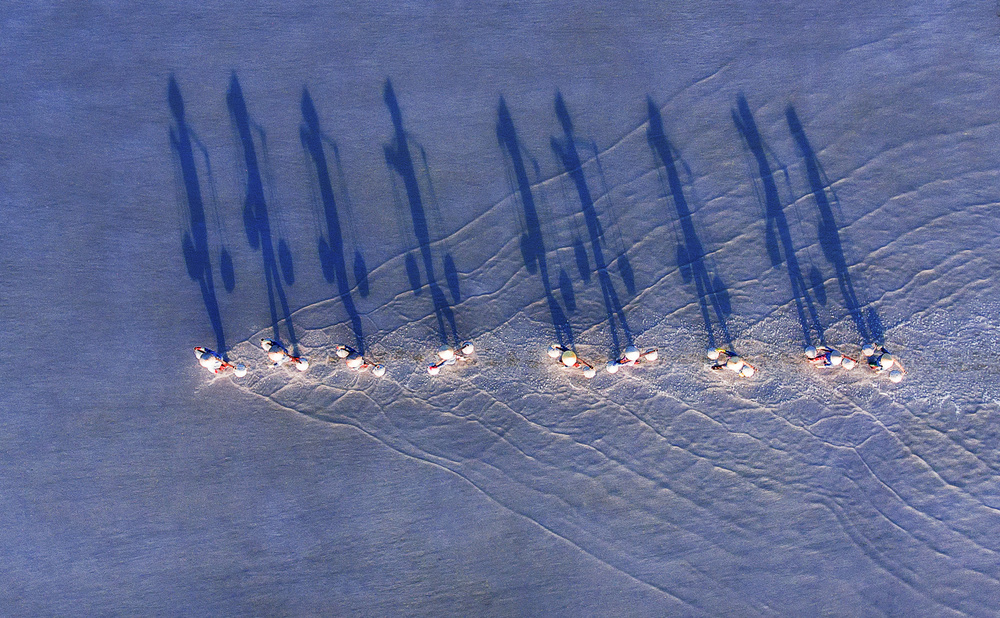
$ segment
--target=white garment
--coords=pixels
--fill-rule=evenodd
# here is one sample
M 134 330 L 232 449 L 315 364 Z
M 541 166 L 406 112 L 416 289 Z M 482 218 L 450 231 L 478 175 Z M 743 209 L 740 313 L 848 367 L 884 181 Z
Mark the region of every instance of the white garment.
M 217 372 L 223 366 L 223 361 L 218 357 L 208 352 L 204 352 L 199 359 L 199 363 L 205 368 L 213 372 Z
M 272 345 L 268 352 L 268 358 L 276 364 L 281 365 L 289 361 L 290 357 L 284 349 L 277 345 Z

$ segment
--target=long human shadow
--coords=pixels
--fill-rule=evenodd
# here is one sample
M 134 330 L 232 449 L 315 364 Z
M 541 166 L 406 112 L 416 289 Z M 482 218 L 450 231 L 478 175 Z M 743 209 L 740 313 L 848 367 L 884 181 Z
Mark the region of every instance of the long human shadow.
M 454 303 L 457 304 L 461 302 L 460 279 L 459 274 L 452 255 L 446 248 L 445 253 L 442 261 L 444 276 L 446 282 Z M 427 188 L 428 195 L 432 209 L 437 213 L 440 223 L 440 207 L 437 199 L 425 149 L 421 145 L 416 145 L 421 155 L 421 161 Z
M 621 247 L 621 253 L 615 260 L 627 293 L 631 296 L 635 296 L 636 290 L 633 270 L 628 255 L 628 249 L 625 245 L 616 213 L 611 198 L 611 191 L 601 161 L 601 156 L 596 142 L 590 141 L 591 149 L 604 193 L 608 213 L 612 221 L 611 226 L 618 235 Z
M 732 118 L 757 164 L 763 189 L 765 224 L 765 241 L 773 266 L 779 265 L 783 257 L 786 264 L 792 291 L 806 346 L 824 342 L 824 333 L 813 298 L 802 274 L 771 168 L 768 162 L 764 143 L 745 97 L 739 94 L 736 109 L 731 110 Z
M 569 114 L 562 96 L 557 92 L 555 99 L 555 111 L 564 132 L 564 140 L 552 137 L 550 141 L 552 149 L 576 187 L 591 243 L 599 280 L 611 330 L 612 339 L 615 355 L 620 354 L 622 347 L 619 339 L 616 319 L 620 324 L 628 346 L 633 344 L 633 338 L 623 308 L 610 276 L 601 242 L 603 234 L 591 194 L 587 184 L 580 157 L 576 147 L 574 132 Z
M 402 115 L 390 80 L 387 80 L 384 89 L 383 98 L 391 116 L 394 129 L 393 142 L 383 147 L 387 166 L 398 174 L 403 181 L 408 200 L 414 231 L 419 247 L 439 329 L 442 343 L 449 344 L 449 329 L 455 343 L 459 341 L 454 313 L 436 279 L 430 243 L 430 237 L 426 214 L 412 157 L 408 138 L 402 122 Z M 415 273 L 411 272 L 411 267 L 408 263 L 407 268 L 412 284 Z M 415 293 L 422 287 L 417 284 L 414 288 Z
M 559 345 L 569 347 L 574 346 L 572 328 L 566 315 L 554 295 L 548 268 L 547 258 L 541 226 L 530 183 L 522 155 L 522 148 L 505 101 L 501 96 L 497 110 L 498 118 L 496 127 L 497 139 L 513 169 L 516 186 L 525 217 L 526 230 L 520 240 L 521 250 L 528 272 L 539 272 Z
M 669 187 L 677 213 L 684 244 L 678 246 L 678 265 L 685 280 L 694 282 L 708 339 L 709 347 L 717 347 L 716 330 L 712 318 L 713 313 L 726 347 L 732 349 L 732 340 L 726 320 L 730 312 L 728 293 L 717 275 L 713 280 L 708 270 L 705 259 L 706 253 L 695 229 L 692 216 L 674 160 L 675 149 L 665 135 L 661 114 L 653 100 L 647 96 L 649 123 L 647 140 L 660 166 L 664 169 Z
M 208 221 L 204 213 L 204 201 L 201 196 L 200 184 L 196 170 L 192 146 L 200 152 L 205 166 L 205 174 L 211 197 L 212 208 L 214 211 L 216 228 L 219 236 L 219 271 L 225 291 L 232 292 L 235 288 L 235 271 L 232 257 L 226 246 L 226 238 L 225 227 L 220 219 L 210 158 L 206 147 L 198 138 L 196 133 L 183 119 L 183 101 L 175 80 L 171 75 L 174 88 L 173 99 L 176 105 L 171 105 L 173 115 L 178 119 L 178 131 L 175 135 L 179 138 L 181 124 L 186 142 L 184 149 L 187 160 L 182 166 L 183 170 L 182 175 L 190 171 L 194 173 L 190 176 L 195 185 L 197 197 L 197 202 L 201 207 L 202 218 Z M 179 142 L 174 149 L 181 147 Z
M 220 308 L 216 295 L 208 243 L 205 211 L 192 144 L 192 136 L 185 119 L 184 105 L 180 89 L 175 79 L 171 74 L 168 84 L 168 102 L 175 124 L 169 131 L 171 144 L 178 156 L 185 188 L 190 218 L 190 229 L 186 231 L 182 242 L 183 252 L 189 276 L 199 283 L 204 302 L 216 339 L 216 350 L 225 357 L 226 345 Z
M 882 342 L 883 336 L 881 321 L 875 309 L 871 306 L 867 307 L 867 323 L 865 318 L 862 303 L 858 300 L 849 271 L 836 221 L 826 191 L 827 184 L 823 180 L 825 175 L 793 106 L 789 105 L 786 109 L 786 118 L 790 131 L 798 146 L 804 160 L 807 178 L 819 211 L 818 239 L 823 252 L 828 261 L 833 265 L 837 275 L 838 283 L 848 311 L 863 341 Z
M 367 266 L 359 244 L 359 238 L 353 226 L 351 236 L 354 243 L 354 280 L 361 298 L 367 298 L 370 292 Z M 340 188 L 346 204 L 346 210 L 352 222 L 356 216 L 352 207 L 347 188 L 347 183 L 337 144 L 326 136 L 322 134 L 322 138 L 332 149 Z M 329 282 L 333 282 L 333 277 L 327 277 Z
M 321 235 L 318 239 L 318 247 L 319 255 L 324 271 L 333 273 L 339 296 L 351 322 L 356 341 L 356 348 L 360 353 L 364 354 L 364 341 L 362 323 L 353 299 L 344 254 L 344 244 L 336 202 L 323 145 L 323 140 L 318 115 L 308 89 L 304 88 L 301 103 L 303 124 L 300 128 L 300 140 L 315 164 L 327 229 L 327 239 Z
M 239 81 L 234 72 L 227 94 L 227 105 L 242 146 L 247 174 L 246 197 L 244 207 L 244 220 L 248 241 L 251 247 L 261 251 L 268 296 L 274 339 L 280 340 L 280 321 L 284 320 L 288 334 L 288 342 L 292 344 L 294 354 L 298 355 L 298 345 L 291 317 L 291 312 L 283 286 L 275 253 L 260 167 L 255 147 L 249 114 Z M 279 317 L 278 308 L 279 303 L 281 312 Z

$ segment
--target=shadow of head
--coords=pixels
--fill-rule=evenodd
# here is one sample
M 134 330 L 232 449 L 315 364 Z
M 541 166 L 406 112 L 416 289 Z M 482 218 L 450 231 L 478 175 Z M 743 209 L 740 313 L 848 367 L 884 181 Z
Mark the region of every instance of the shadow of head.
M 184 106 L 182 97 L 177 83 L 173 75 L 171 75 L 168 84 L 168 103 L 173 117 L 179 124 L 184 122 Z
M 789 105 L 785 110 L 786 120 L 789 126 L 790 131 L 798 144 L 803 150 L 803 154 L 808 156 L 812 153 L 807 141 L 804 142 L 805 138 L 804 129 L 793 106 Z
M 384 86 L 383 99 L 385 104 L 389 110 L 394 126 L 401 127 L 402 125 L 402 120 L 400 108 L 392 85 L 391 80 L 387 79 Z
M 309 130 L 314 134 L 319 132 L 319 121 L 318 114 L 308 89 L 304 87 L 301 102 L 301 110 L 304 122 Z
M 498 103 L 497 109 L 498 119 L 496 129 L 498 143 L 511 149 L 516 148 L 516 135 L 513 124 L 513 121 L 504 98 L 501 96 Z
M 573 131 L 572 122 L 567 108 L 561 92 L 557 91 L 555 97 L 555 112 L 564 132 L 567 136 L 572 135 Z
M 227 105 L 230 112 L 238 124 L 243 125 L 248 123 L 248 112 L 240 83 L 237 76 L 234 72 L 231 76 L 230 84 L 227 93 Z
M 647 130 L 647 139 L 653 143 L 655 139 L 664 137 L 664 133 L 661 113 L 658 107 L 651 97 L 647 96 L 647 109 L 650 127 Z
M 763 152 L 763 144 L 756 123 L 745 96 L 742 93 L 737 96 L 737 109 L 732 112 L 734 122 L 746 141 L 748 146 L 755 154 Z

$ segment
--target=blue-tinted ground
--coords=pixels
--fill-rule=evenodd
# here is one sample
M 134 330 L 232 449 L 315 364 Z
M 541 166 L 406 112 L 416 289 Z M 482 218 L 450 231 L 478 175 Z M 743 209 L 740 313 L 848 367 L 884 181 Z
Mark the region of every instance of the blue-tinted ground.
M 363 2 L 333 6 L 286 3 L 267 10 L 230 5 L 8 7 L 0 19 L 0 316 L 8 335 L 0 354 L 7 387 L 0 396 L 0 567 L 3 614 L 97 613 L 455 615 L 992 615 L 1000 602 L 999 379 L 991 356 L 998 343 L 998 17 L 993 8 L 903 4 L 876 10 L 854 3 L 767 6 L 640 3 L 600 11 L 554 2 L 533 7 L 385 6 Z M 898 386 L 865 371 L 823 373 L 803 364 L 802 346 L 824 342 L 856 355 L 863 341 L 881 342 L 902 360 L 908 374 Z M 660 349 L 660 361 L 587 380 L 551 364 L 543 349 L 558 341 L 599 367 L 630 343 Z M 477 341 L 477 361 L 430 378 L 424 368 L 439 344 L 468 338 Z M 751 381 L 709 371 L 702 352 L 709 344 L 743 354 L 761 370 Z M 209 346 L 251 367 L 245 379 L 213 378 L 193 362 L 195 345 Z M 381 381 L 326 361 L 336 343 L 348 343 L 390 367 Z M 258 340 L 274 337 L 313 361 L 309 372 L 266 368 Z

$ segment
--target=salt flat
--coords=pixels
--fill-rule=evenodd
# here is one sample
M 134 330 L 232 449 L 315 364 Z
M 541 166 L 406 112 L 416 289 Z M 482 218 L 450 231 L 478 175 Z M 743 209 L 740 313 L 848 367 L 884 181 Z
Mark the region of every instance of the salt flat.
M 0 435 L 7 464 L 0 478 L 4 614 L 77 613 L 548 615 L 991 615 L 1000 598 L 998 456 L 998 295 L 996 10 L 926 3 L 873 9 L 849 3 L 708 6 L 635 2 L 622 7 L 409 5 L 393 8 L 359 1 L 334 7 L 295 3 L 263 10 L 235 5 L 13 7 L 0 21 L 0 200 L 4 212 L 0 316 L 9 327 Z M 869 339 L 882 342 L 908 370 L 900 385 L 866 371 L 822 373 L 804 363 L 802 347 L 824 341 L 854 354 Z M 629 344 L 659 348 L 659 361 L 590 379 L 554 365 L 544 350 L 557 340 L 599 367 Z M 222 350 L 251 367 L 247 378 L 212 377 L 192 361 L 196 344 Z M 337 343 L 353 345 L 389 367 L 381 380 L 326 361 Z M 751 380 L 708 370 L 707 345 L 731 347 L 759 367 Z M 308 372 L 267 367 L 257 341 L 277 337 L 313 362 Z M 475 340 L 476 363 L 425 373 L 438 345 Z

